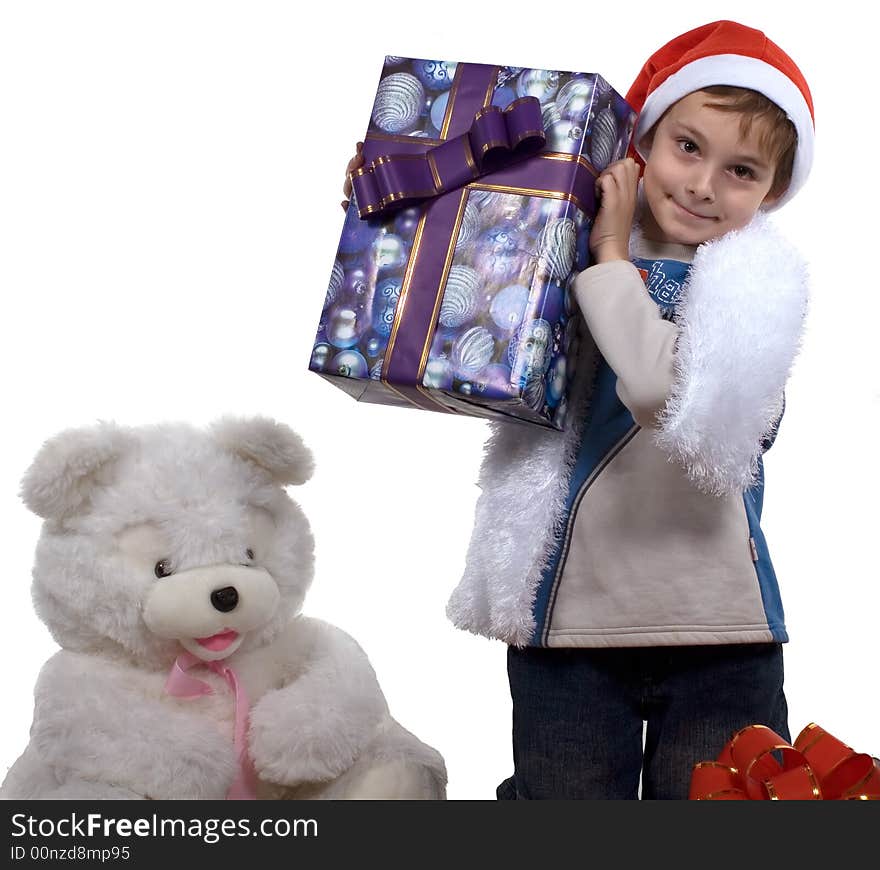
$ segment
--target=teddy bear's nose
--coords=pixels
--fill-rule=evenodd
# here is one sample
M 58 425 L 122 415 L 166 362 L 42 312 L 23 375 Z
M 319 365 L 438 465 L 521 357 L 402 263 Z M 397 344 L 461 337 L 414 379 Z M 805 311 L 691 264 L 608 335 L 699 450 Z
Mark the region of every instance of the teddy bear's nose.
M 238 593 L 235 587 L 229 586 L 212 591 L 210 598 L 212 604 L 218 611 L 226 613 L 232 610 L 237 606 L 239 598 Z

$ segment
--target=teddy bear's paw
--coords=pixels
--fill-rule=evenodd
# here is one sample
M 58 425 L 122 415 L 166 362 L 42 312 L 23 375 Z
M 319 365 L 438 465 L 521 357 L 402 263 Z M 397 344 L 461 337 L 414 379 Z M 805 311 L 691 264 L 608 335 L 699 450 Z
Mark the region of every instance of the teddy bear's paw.
M 374 764 L 367 768 L 358 777 L 353 777 L 346 787 L 341 797 L 352 800 L 445 800 L 445 789 L 435 772 L 423 765 L 407 760 L 395 760 Z
M 311 741 L 291 737 L 283 747 L 278 747 L 275 740 L 271 741 L 275 752 L 269 752 L 267 747 L 261 747 L 259 738 L 252 737 L 251 748 L 254 765 L 261 779 L 284 785 L 294 785 L 310 782 L 323 782 L 336 778 L 353 764 L 357 756 L 352 746 L 343 739 L 333 741 L 325 738 Z
M 262 779 L 285 785 L 292 785 L 307 782 L 323 782 L 334 778 L 349 768 L 356 759 L 363 741 L 349 723 L 337 721 L 320 707 L 300 706 L 294 711 L 285 710 L 282 718 L 277 715 L 273 705 L 264 702 L 252 711 L 249 744 L 254 766 Z

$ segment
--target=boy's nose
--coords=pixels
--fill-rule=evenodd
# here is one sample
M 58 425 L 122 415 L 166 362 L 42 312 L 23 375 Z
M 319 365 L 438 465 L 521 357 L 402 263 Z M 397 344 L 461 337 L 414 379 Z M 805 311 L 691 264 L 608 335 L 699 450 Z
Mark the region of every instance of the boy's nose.
M 714 189 L 711 180 L 711 174 L 707 172 L 692 175 L 688 180 L 687 187 L 687 192 L 699 199 L 710 202 L 714 200 Z

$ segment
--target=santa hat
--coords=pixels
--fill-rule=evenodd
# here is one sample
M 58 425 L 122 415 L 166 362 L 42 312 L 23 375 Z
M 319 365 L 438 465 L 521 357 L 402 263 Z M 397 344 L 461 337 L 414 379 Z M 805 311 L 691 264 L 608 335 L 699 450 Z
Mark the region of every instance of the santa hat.
M 770 207 L 774 209 L 791 199 L 807 178 L 813 161 L 814 123 L 812 98 L 805 79 L 791 58 L 761 32 L 731 21 L 718 21 L 700 27 L 674 38 L 649 58 L 628 92 L 626 100 L 639 114 L 633 144 L 638 155 L 645 160 L 649 149 L 640 142 L 670 106 L 687 95 L 702 88 L 721 85 L 736 86 L 760 92 L 783 110 L 794 125 L 798 139 L 789 189 Z

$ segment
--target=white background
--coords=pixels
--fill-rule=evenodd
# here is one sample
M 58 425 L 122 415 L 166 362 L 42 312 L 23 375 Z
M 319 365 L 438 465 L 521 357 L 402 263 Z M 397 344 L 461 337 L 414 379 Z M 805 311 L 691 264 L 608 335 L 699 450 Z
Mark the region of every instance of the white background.
M 397 719 L 446 756 L 450 798 L 489 798 L 510 769 L 510 710 L 503 645 L 457 631 L 445 618 L 445 600 L 460 576 L 478 489 L 474 486 L 487 426 L 480 420 L 357 403 L 306 368 L 344 216 L 339 204 L 345 164 L 365 130 L 384 54 L 600 72 L 623 93 L 649 54 L 675 34 L 729 16 L 763 30 L 795 58 L 813 88 L 818 131 L 815 165 L 808 186 L 777 218 L 811 261 L 813 299 L 804 346 L 788 388 L 788 410 L 776 445 L 768 457 L 765 528 L 781 586 L 792 643 L 785 648 L 792 735 L 813 719 L 854 747 L 880 754 L 880 708 L 875 677 L 878 616 L 878 408 L 876 236 L 867 235 L 878 195 L 873 145 L 877 140 L 873 27 L 844 1 L 816 15 L 765 2 L 636 5 L 569 3 L 316 3 L 298 16 L 292 2 L 29 2 L 0 6 L 0 276 L 4 325 L 0 351 L 4 421 L 0 476 L 4 579 L 0 648 L 4 699 L 0 727 L 0 775 L 28 741 L 34 680 L 56 645 L 32 611 L 28 579 L 40 523 L 17 498 L 20 477 L 47 436 L 104 418 L 130 425 L 178 419 L 203 424 L 225 413 L 271 415 L 299 431 L 316 454 L 316 476 L 291 494 L 305 507 L 317 538 L 317 574 L 305 610 L 351 632 L 368 652 Z

